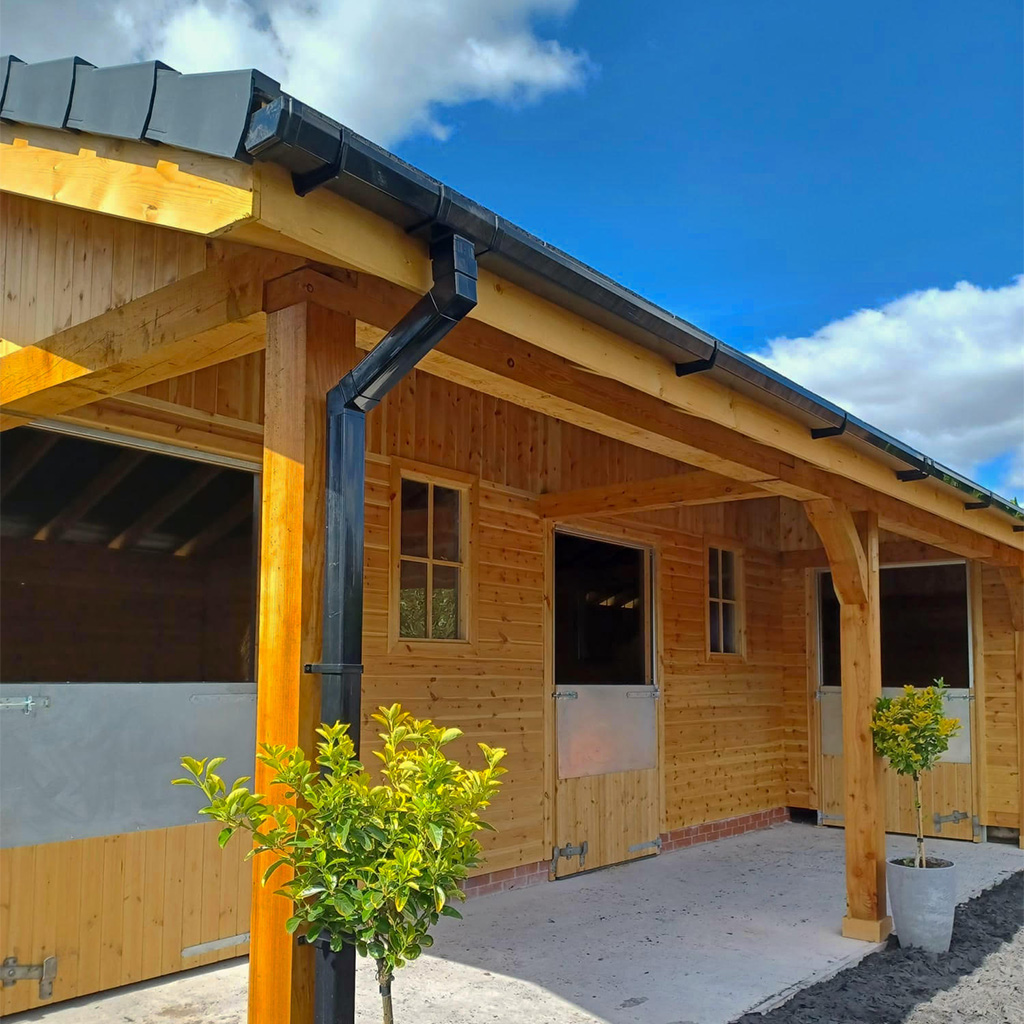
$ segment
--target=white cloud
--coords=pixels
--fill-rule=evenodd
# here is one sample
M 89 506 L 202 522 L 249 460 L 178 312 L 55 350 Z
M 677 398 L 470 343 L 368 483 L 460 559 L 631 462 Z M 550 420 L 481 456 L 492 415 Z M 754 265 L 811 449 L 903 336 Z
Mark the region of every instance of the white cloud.
M 254 66 L 280 80 L 285 90 L 385 146 L 419 131 L 444 139 L 452 131 L 444 120 L 443 108 L 480 100 L 509 104 L 533 103 L 547 94 L 581 86 L 590 67 L 586 55 L 536 34 L 534 19 L 566 16 L 576 0 L 189 0 L 5 0 L 0 47 L 28 61 L 76 54 L 97 64 L 113 64 L 155 57 L 186 73 Z
M 1024 275 L 1003 288 L 984 289 L 963 281 L 948 290 L 932 289 L 911 293 L 876 309 L 864 309 L 822 327 L 807 338 L 773 338 L 759 356 L 773 368 L 839 404 L 856 415 L 963 473 L 971 474 L 988 461 L 1009 455 L 1011 466 L 999 488 L 1019 495 L 1024 489 Z

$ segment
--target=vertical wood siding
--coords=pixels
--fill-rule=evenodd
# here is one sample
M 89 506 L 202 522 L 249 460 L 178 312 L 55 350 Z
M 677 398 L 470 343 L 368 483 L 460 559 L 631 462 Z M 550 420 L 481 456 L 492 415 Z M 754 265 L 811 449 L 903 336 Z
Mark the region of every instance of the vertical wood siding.
M 8 1014 L 241 955 L 248 951 L 248 941 L 184 958 L 182 952 L 192 946 L 245 934 L 249 928 L 251 869 L 244 842 L 238 837 L 222 851 L 217 844 L 218 823 L 203 823 L 135 833 L 0 850 L 0 939 L 4 956 L 16 956 L 20 964 L 39 964 L 46 956 L 57 956 L 58 970 L 51 1000 L 38 999 L 38 982 L 25 981 L 0 989 L 0 1014 Z

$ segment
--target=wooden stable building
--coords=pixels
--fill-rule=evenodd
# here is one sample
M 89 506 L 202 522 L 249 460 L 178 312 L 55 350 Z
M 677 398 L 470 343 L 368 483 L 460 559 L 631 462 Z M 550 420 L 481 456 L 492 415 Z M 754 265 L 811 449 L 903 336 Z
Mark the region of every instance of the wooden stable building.
M 27 971 L 0 993 L 3 1014 L 251 952 L 250 1019 L 265 1024 L 311 1021 L 311 952 L 285 933 L 286 903 L 251 881 L 251 867 L 167 787 L 179 754 L 228 753 L 230 775 L 251 772 L 254 741 L 310 744 L 320 714 L 322 641 L 328 393 L 432 287 L 428 238 L 451 235 L 470 242 L 477 304 L 365 417 L 362 729 L 365 749 L 375 741 L 370 712 L 391 701 L 466 732 L 459 753 L 471 757 L 477 740 L 508 747 L 508 773 L 476 891 L 540 882 L 767 825 L 800 808 L 847 830 L 847 935 L 874 941 L 887 935 L 884 831 L 912 831 L 910 800 L 873 754 L 867 720 L 881 688 L 945 677 L 963 734 L 928 783 L 927 831 L 973 841 L 1020 836 L 1024 803 L 1024 518 L 1011 505 L 617 285 L 300 104 L 256 71 L 184 76 L 158 63 L 98 69 L 79 59 L 27 65 L 4 57 L 0 137 L 0 364 L 2 731 L 0 778 L 0 955 Z

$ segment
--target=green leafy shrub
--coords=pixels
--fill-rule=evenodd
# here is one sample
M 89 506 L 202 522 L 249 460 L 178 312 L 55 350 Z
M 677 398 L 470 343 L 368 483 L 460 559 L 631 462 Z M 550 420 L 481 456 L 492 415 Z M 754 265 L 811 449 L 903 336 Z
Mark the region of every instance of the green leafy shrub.
M 315 765 L 297 748 L 266 744 L 257 758 L 273 772 L 283 799 L 277 804 L 249 791 L 241 777 L 229 789 L 215 771 L 225 759 L 181 759 L 188 776 L 173 783 L 199 787 L 210 803 L 199 812 L 224 824 L 218 840 L 223 847 L 239 829 L 254 834 L 253 854 L 271 852 L 276 858 L 263 875 L 264 884 L 282 865 L 292 869 L 292 876 L 277 892 L 293 901 L 294 913 L 287 923 L 289 932 L 302 930 L 309 942 L 324 938 L 336 952 L 348 943 L 375 960 L 386 1022 L 391 1022 L 391 981 L 395 972 L 433 943 L 428 931 L 442 915 L 461 917 L 451 902 L 465 898 L 458 885 L 481 860 L 477 831 L 492 828 L 478 816 L 499 789 L 504 750 L 480 744 L 486 767 L 471 770 L 445 755 L 442 748 L 462 734 L 459 729 L 438 727 L 428 720 L 417 720 L 396 704 L 372 716 L 382 727 L 383 751 L 373 751 L 383 762 L 380 783 L 375 783 L 357 758 L 345 724 L 321 727 Z
M 933 768 L 938 759 L 948 748 L 950 740 L 960 731 L 960 721 L 943 717 L 944 680 L 938 679 L 933 686 L 921 689 L 907 685 L 901 697 L 881 697 L 877 699 L 871 722 L 875 751 L 885 758 L 898 774 L 911 776 L 913 780 L 917 830 L 916 867 L 926 867 L 924 844 L 921 793 L 921 775 Z

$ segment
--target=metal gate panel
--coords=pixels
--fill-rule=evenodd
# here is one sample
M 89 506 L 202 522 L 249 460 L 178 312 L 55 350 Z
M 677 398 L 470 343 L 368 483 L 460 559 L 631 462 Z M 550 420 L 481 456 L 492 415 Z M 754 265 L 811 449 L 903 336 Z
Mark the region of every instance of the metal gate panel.
M 656 687 L 639 685 L 576 684 L 556 686 L 556 727 L 559 780 L 655 768 L 657 763 Z
M 0 686 L 0 848 L 36 845 L 174 826 L 205 820 L 197 817 L 200 795 L 194 790 L 169 784 L 182 773 L 179 762 L 182 755 L 227 757 L 220 774 L 230 779 L 253 773 L 255 740 L 255 683 L 6 683 Z

